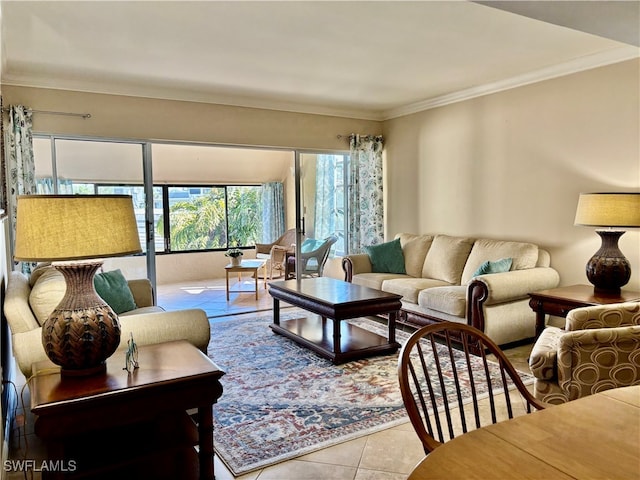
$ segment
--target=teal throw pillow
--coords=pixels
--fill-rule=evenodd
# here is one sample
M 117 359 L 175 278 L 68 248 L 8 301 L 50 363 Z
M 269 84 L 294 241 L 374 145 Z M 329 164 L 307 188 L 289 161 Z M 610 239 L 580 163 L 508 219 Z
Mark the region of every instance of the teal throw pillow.
M 317 249 L 324 243 L 323 240 L 309 239 L 305 239 L 301 246 L 301 253 L 308 253 L 313 251 Z
M 131 291 L 127 282 L 120 269 L 112 271 L 97 274 L 94 278 L 94 284 L 96 291 L 101 298 L 113 309 L 116 314 L 119 314 L 136 309 L 137 307 Z
M 485 274 L 501 273 L 509 271 L 512 265 L 512 258 L 505 258 L 495 261 L 487 261 L 480 265 L 480 266 L 474 273 L 471 277 L 474 277 Z
M 387 273 L 406 274 L 404 257 L 399 238 L 385 243 L 365 247 L 365 251 L 369 255 L 372 265 L 372 271 L 376 273 Z

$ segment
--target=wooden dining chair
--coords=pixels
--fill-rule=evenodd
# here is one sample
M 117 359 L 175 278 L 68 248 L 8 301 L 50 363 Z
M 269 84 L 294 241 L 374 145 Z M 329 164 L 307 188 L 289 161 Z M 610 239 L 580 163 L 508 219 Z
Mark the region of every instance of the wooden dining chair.
M 546 404 L 534 398 L 522 381 L 518 373 L 499 347 L 481 331 L 468 325 L 449 322 L 434 324 L 416 330 L 402 347 L 398 362 L 398 372 L 401 394 L 410 420 L 427 454 L 445 442 L 462 433 L 509 418 L 513 418 L 514 414 L 529 413 L 534 409 L 544 409 Z M 479 356 L 471 354 L 472 350 L 481 352 Z M 490 353 L 495 357 L 495 361 L 487 358 Z

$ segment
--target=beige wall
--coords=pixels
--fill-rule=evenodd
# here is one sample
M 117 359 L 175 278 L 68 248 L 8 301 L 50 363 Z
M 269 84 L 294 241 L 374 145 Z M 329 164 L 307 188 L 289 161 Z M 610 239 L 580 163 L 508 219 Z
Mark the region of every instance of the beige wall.
M 2 85 L 2 93 L 5 106 L 23 104 L 34 109 L 83 113 L 90 113 L 92 117 L 86 120 L 79 118 L 34 114 L 34 131 L 38 132 L 149 140 L 167 140 L 201 142 L 234 145 L 264 146 L 307 149 L 342 150 L 348 149 L 348 139 L 335 137 L 353 132 L 380 134 L 382 127 L 380 122 L 344 118 L 190 102 L 177 101 L 22 87 Z
M 561 273 L 561 284 L 588 283 L 584 270 L 587 261 L 599 247 L 600 239 L 592 228 L 573 226 L 578 193 L 604 191 L 640 191 L 640 60 L 633 60 L 523 87 L 387 121 L 384 125 L 387 166 L 387 238 L 400 231 L 431 232 L 533 241 L 551 250 L 553 267 Z M 632 264 L 632 279 L 626 288 L 640 290 L 640 234 L 637 230 L 628 232 L 621 238 L 620 248 Z

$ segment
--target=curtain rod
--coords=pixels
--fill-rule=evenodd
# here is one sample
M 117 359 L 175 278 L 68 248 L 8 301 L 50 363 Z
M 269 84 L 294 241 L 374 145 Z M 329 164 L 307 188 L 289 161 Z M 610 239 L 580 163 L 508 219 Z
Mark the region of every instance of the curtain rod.
M 84 119 L 88 119 L 92 117 L 90 113 L 79 113 L 67 112 L 51 111 L 41 110 L 27 109 L 32 113 L 43 114 L 54 115 L 69 116 L 73 116 L 80 117 Z M 11 108 L 5 108 L 4 111 L 9 112 Z
M 359 134 L 350 133 L 352 134 L 340 134 L 336 135 L 336 138 L 340 140 L 341 139 L 346 138 L 350 139 Z M 369 138 L 373 139 L 382 138 L 382 135 L 366 135 L 360 134 L 360 137 L 365 138 Z

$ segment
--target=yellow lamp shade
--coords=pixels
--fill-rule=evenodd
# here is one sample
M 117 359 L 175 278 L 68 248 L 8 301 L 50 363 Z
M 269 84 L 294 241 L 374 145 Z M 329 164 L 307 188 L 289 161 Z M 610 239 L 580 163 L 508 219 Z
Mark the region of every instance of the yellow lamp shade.
M 575 224 L 579 225 L 601 227 L 616 227 L 621 228 L 640 227 L 640 193 L 586 193 L 580 194 L 575 219 Z
M 125 195 L 18 195 L 14 256 L 17 261 L 53 261 L 98 258 L 129 255 L 141 252 L 136 220 L 131 196 Z

